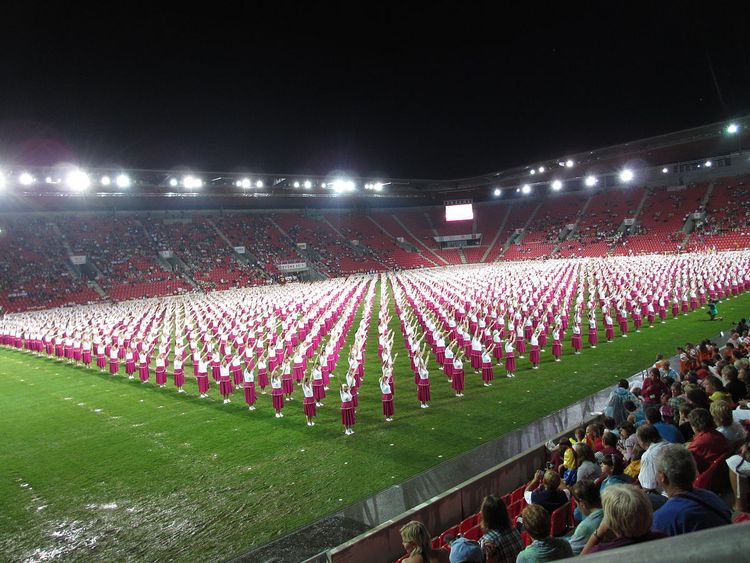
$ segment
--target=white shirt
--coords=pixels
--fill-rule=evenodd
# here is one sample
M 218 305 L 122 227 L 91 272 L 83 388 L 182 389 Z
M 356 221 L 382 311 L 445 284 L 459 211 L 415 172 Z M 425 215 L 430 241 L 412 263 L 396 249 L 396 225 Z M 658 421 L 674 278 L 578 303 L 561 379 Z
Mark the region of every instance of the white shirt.
M 668 445 L 670 443 L 664 440 L 650 445 L 646 451 L 642 454 L 640 470 L 638 478 L 642 488 L 658 490 L 659 486 L 657 478 L 657 473 L 655 461 L 659 454 L 660 449 Z

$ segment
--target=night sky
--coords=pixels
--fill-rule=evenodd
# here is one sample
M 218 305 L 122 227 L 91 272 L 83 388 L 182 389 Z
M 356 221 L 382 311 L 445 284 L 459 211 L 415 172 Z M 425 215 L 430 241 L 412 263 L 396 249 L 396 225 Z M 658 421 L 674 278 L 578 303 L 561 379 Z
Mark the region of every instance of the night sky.
M 750 114 L 750 49 L 747 44 L 747 13 L 718 13 L 721 4 L 685 3 L 625 9 L 638 3 L 616 4 L 607 13 L 579 6 L 581 13 L 531 12 L 489 20 L 485 13 L 467 14 L 468 19 L 421 34 L 417 14 L 399 15 L 399 27 L 387 26 L 388 14 L 359 18 L 356 24 L 324 20 L 325 13 L 301 26 L 310 12 L 285 8 L 289 17 L 296 15 L 295 26 L 263 12 L 153 12 L 128 2 L 79 13 L 52 12 L 44 2 L 27 2 L 23 13 L 6 19 L 0 41 L 0 162 L 41 165 L 73 160 L 85 166 L 171 169 L 180 165 L 199 170 L 326 174 L 337 169 L 361 175 L 415 178 L 452 178 L 469 176 Z M 450 18 L 450 3 L 436 2 L 437 11 Z

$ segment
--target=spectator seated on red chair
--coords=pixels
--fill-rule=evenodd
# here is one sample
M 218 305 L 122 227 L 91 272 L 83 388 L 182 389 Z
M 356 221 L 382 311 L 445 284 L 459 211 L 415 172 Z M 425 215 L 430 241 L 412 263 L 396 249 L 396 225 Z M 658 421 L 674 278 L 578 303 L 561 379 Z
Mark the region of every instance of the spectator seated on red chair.
M 715 429 L 713 420 L 709 411 L 701 408 L 696 408 L 691 411 L 689 415 L 689 421 L 695 435 L 688 448 L 693 455 L 699 473 L 706 471 L 713 462 L 718 458 L 726 454 L 730 448 L 730 444 L 726 437 Z
M 568 558 L 573 556 L 573 552 L 569 543 L 566 539 L 551 537 L 550 532 L 550 514 L 542 505 L 531 504 L 523 510 L 524 528 L 532 539 L 532 543 L 517 555 L 516 563 L 528 563 L 540 561 L 549 561 Z
M 715 527 L 731 523 L 731 511 L 721 498 L 711 491 L 703 489 L 693 489 L 693 483 L 697 474 L 695 461 L 689 451 L 682 445 L 672 444 L 661 448 L 656 460 L 657 477 L 662 488 L 670 499 L 653 514 L 652 530 L 670 536 L 678 535 Z
M 567 503 L 569 499 L 567 490 L 560 490 L 561 482 L 560 476 L 557 472 L 550 470 L 544 471 L 540 470 L 528 484 L 524 493 L 524 497 L 527 503 L 532 504 L 537 504 L 543 507 L 551 514 L 553 511 Z
M 574 555 L 579 555 L 590 537 L 598 527 L 602 520 L 603 516 L 600 493 L 600 487 L 590 480 L 583 480 L 577 482 L 572 488 L 572 495 L 576 502 L 581 513 L 584 518 L 575 529 L 572 535 L 567 538 L 571 546 Z
M 480 525 L 483 532 L 479 542 L 484 552 L 487 562 L 501 563 L 506 562 L 514 562 L 518 553 L 524 549 L 520 533 L 511 523 L 506 506 L 501 498 L 491 494 L 483 500 L 480 511 L 481 516 Z

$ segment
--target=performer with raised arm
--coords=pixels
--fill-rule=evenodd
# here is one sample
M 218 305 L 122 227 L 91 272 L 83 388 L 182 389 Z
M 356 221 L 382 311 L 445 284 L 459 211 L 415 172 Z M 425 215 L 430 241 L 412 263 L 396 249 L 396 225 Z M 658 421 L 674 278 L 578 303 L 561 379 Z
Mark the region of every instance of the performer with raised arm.
M 282 386 L 282 381 L 277 368 L 272 372 L 270 380 L 272 391 L 272 402 L 275 413 L 275 418 L 283 418 L 284 398 Z
M 341 415 L 342 423 L 345 428 L 345 435 L 350 435 L 354 433 L 353 428 L 355 421 L 355 411 L 353 403 L 353 399 L 350 387 L 347 383 L 343 383 L 340 388 L 341 410 Z
M 256 402 L 256 394 L 254 376 L 253 368 L 246 367 L 243 371 L 243 385 L 246 404 L 247 404 L 250 411 L 256 410 L 255 404 Z
M 308 375 L 302 381 L 301 385 L 304 397 L 303 404 L 303 408 L 307 423 L 308 426 L 315 426 L 314 419 L 316 415 L 316 402 L 313 393 L 313 385 Z
M 489 347 L 483 347 L 481 356 L 482 378 L 485 387 L 491 386 L 494 378 L 494 373 L 492 359 L 492 353 L 495 348 L 496 344 L 492 343 Z

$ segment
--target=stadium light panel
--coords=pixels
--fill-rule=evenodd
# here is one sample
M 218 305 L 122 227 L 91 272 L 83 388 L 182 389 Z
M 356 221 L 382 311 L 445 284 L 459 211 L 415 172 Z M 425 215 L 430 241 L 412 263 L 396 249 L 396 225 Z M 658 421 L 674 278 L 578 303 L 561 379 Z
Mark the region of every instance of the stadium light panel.
M 175 178 L 171 178 L 169 181 L 169 185 L 172 187 L 174 187 L 178 186 L 179 181 Z
M 264 184 L 262 180 L 258 180 L 257 182 L 256 180 L 255 186 L 258 188 L 263 188 Z
M 104 186 L 108 186 L 111 184 L 111 180 L 109 176 L 103 176 L 100 181 L 101 185 Z
M 499 188 L 495 188 L 493 193 L 495 197 L 499 197 L 502 193 L 502 190 Z
M 6 179 L 4 174 L 1 169 L 0 172 L 0 189 L 4 189 L 6 186 Z
M 379 191 L 378 192 L 382 191 L 383 187 L 383 184 L 380 182 L 376 182 L 373 187 L 374 187 L 375 191 Z
M 530 175 L 534 175 L 536 174 L 536 170 L 534 169 L 533 168 L 530 172 Z
M 619 177 L 620 181 L 626 183 L 630 182 L 632 181 L 634 177 L 634 173 L 629 169 L 625 169 L 620 172 Z
M 243 178 L 242 180 L 238 182 L 238 184 L 241 188 L 246 189 L 247 189 L 251 188 L 252 184 L 250 179 L 248 178 Z
M 563 185 L 561 181 L 556 179 L 552 182 L 551 186 L 554 191 L 559 191 L 562 189 Z
M 86 173 L 78 169 L 76 169 L 69 172 L 66 177 L 66 183 L 71 190 L 78 191 L 83 191 L 89 187 L 91 182 L 89 177 Z
M 525 194 L 529 194 L 531 191 L 531 186 L 527 184 L 525 184 L 522 188 L 522 193 Z
M 300 186 L 300 182 L 296 181 L 293 183 L 293 187 L 295 188 L 299 188 Z
M 662 169 L 662 173 L 666 174 L 668 173 L 668 169 L 669 168 L 665 167 Z
M 312 182 L 308 180 L 304 182 L 304 188 L 306 189 L 310 189 L 312 186 Z
M 53 179 L 49 176 L 45 178 L 45 183 L 50 184 L 54 183 L 53 182 Z
M 35 183 L 35 179 L 31 174 L 27 172 L 23 172 L 19 177 L 19 183 L 24 186 L 29 186 Z
M 204 185 L 202 179 L 194 177 L 190 175 L 186 175 L 183 179 L 182 183 L 184 187 L 190 189 L 196 188 L 200 188 Z
M 352 181 L 350 180 L 345 182 L 344 187 L 346 191 L 351 192 L 355 190 L 355 183 Z
M 585 180 L 585 184 L 587 187 L 591 187 L 595 186 L 598 182 L 598 180 L 595 176 L 591 175 L 588 175 Z
M 739 131 L 739 127 L 736 123 L 732 123 L 727 126 L 726 131 L 729 134 L 735 134 Z
M 540 166 L 538 169 L 539 174 L 540 173 L 544 173 L 545 172 L 545 168 L 544 166 Z
M 129 177 L 125 174 L 119 174 L 116 179 L 116 183 L 117 187 L 122 189 L 129 188 L 131 185 L 131 181 Z
M 324 182 L 325 183 L 321 183 L 321 187 L 324 188 L 328 187 L 326 186 L 328 185 Z
M 568 168 L 572 168 L 574 165 L 574 161 L 570 159 L 569 159 L 565 162 L 565 166 Z
M 710 168 L 712 165 L 712 161 L 709 160 L 705 162 L 705 166 Z

